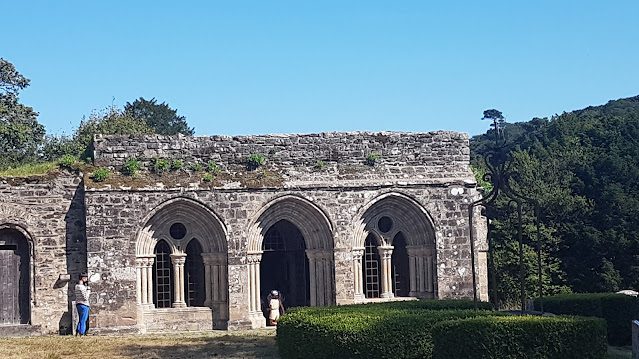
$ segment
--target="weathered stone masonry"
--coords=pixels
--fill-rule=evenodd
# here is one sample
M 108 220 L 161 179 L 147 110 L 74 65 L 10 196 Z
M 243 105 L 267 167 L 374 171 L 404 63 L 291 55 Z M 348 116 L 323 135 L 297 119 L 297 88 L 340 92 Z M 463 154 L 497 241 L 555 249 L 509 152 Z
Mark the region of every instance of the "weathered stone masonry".
M 270 288 L 259 287 L 267 259 L 266 239 L 272 227 L 290 231 L 289 226 L 302 239 L 306 264 L 307 305 L 343 304 L 367 301 L 367 278 L 361 269 L 371 255 L 379 256 L 379 298 L 395 297 L 391 266 L 399 232 L 405 239 L 406 271 L 411 274 L 403 296 L 445 298 L 472 298 L 468 222 L 468 204 L 479 197 L 470 167 L 467 135 L 450 132 L 426 133 L 338 133 L 229 137 L 97 136 L 95 142 L 95 165 L 119 169 L 128 158 L 136 158 L 148 166 L 153 158 L 183 159 L 186 163 L 216 161 L 224 171 L 213 184 L 202 183 L 197 175 L 184 173 L 184 181 L 167 185 L 160 180 L 142 185 L 80 185 L 76 191 L 82 195 L 72 212 L 81 213 L 86 209 L 86 259 L 89 272 L 100 276 L 92 285 L 92 327 L 96 330 L 167 331 L 257 327 L 265 325 L 259 303 Z M 186 248 L 192 237 L 201 244 L 206 286 L 203 306 L 190 306 L 180 285 L 189 287 L 184 278 Z M 158 261 L 153 251 L 158 241 L 165 241 L 171 249 L 171 271 L 175 285 L 171 308 L 158 308 L 152 273 Z M 477 216 L 478 285 L 482 299 L 486 299 L 485 240 L 481 217 Z M 245 160 L 252 154 L 263 154 L 267 160 L 264 167 L 252 172 L 246 171 Z M 50 287 L 60 273 L 76 273 L 84 264 L 67 271 L 67 263 L 58 263 L 46 281 Z M 170 238 L 169 226 L 183 222 L 188 230 L 185 239 Z M 382 217 L 392 218 L 393 226 L 386 232 L 377 224 Z M 365 165 L 365 159 L 372 152 L 381 156 L 374 166 Z M 50 310 L 50 317 L 60 316 L 69 307 L 65 302 L 63 308 Z M 369 252 L 370 241 L 376 242 L 375 252 Z M 35 278 L 41 277 L 36 260 Z M 84 228 L 78 225 L 77 231 L 83 235 Z M 66 287 L 57 290 L 66 296 Z M 14 196 L 4 202 L 19 201 Z M 54 228 L 43 222 L 42 227 Z

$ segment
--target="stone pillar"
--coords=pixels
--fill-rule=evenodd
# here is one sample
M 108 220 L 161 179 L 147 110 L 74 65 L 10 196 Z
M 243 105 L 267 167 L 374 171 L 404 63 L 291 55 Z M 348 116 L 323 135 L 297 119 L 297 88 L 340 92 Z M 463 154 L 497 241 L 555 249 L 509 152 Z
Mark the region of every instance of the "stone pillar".
M 249 282 L 249 317 L 254 328 L 264 327 L 266 324 L 266 320 L 261 310 L 260 293 L 260 265 L 262 253 L 261 251 L 257 252 L 251 252 L 247 253 L 248 280 Z
M 139 306 L 143 303 L 142 293 L 143 293 L 142 287 L 144 283 L 144 290 L 146 290 L 146 284 L 146 280 L 143 281 L 142 275 L 144 267 L 142 258 L 136 258 L 135 262 L 136 274 L 136 301 Z M 146 273 L 144 270 L 144 274 L 146 278 Z M 146 291 L 144 292 L 146 297 Z
M 176 253 L 170 255 L 173 266 L 174 288 L 174 301 L 172 306 L 175 308 L 187 307 L 184 299 L 184 287 L 185 289 L 184 280 L 184 266 L 186 258 L 186 254 L 182 253 Z
M 137 257 L 135 261 L 136 267 L 136 285 L 137 305 L 148 306 L 153 307 L 153 283 L 152 268 L 155 258 L 153 257 Z
M 151 307 L 154 307 L 153 298 L 153 270 L 153 265 L 156 257 L 147 257 L 145 263 L 145 267 L 144 269 L 146 273 L 146 299 L 145 304 Z
M 407 250 L 409 258 L 410 296 L 421 298 L 430 298 L 434 297 L 434 277 L 433 273 L 434 269 L 434 263 L 433 248 L 422 246 L 407 246 Z
M 204 266 L 205 274 L 205 279 L 204 277 L 205 285 L 205 297 L 204 306 L 208 307 L 212 307 L 212 303 L 213 299 L 212 296 L 212 292 L 216 286 L 216 279 L 212 272 L 212 265 L 213 267 L 212 259 L 208 253 L 203 253 L 202 256 Z
M 352 249 L 353 263 L 353 271 L 354 293 L 354 301 L 360 301 L 366 298 L 363 292 L 363 280 L 362 273 L 363 269 L 362 265 L 362 261 L 365 248 L 361 247 L 357 247 Z
M 309 262 L 309 276 L 310 298 L 310 306 L 324 306 L 331 305 L 333 301 L 333 277 L 332 273 L 333 263 L 333 253 L 329 250 L 306 250 L 306 254 Z
M 316 266 L 317 258 L 317 252 L 314 250 L 306 250 L 306 254 L 308 259 L 309 265 L 309 276 L 310 306 L 318 306 L 317 293 L 317 270 Z
M 226 279 L 227 258 L 225 253 L 202 253 L 205 271 L 206 297 L 205 306 L 210 307 L 213 311 L 213 316 L 216 328 L 225 328 L 228 320 L 228 309 L 227 294 L 228 283 Z
M 378 250 L 380 258 L 381 266 L 381 276 L 380 280 L 381 284 L 381 289 L 380 298 L 393 298 L 394 296 L 392 282 L 392 273 L 391 260 L 392 252 L 394 247 L 390 246 L 378 246 Z

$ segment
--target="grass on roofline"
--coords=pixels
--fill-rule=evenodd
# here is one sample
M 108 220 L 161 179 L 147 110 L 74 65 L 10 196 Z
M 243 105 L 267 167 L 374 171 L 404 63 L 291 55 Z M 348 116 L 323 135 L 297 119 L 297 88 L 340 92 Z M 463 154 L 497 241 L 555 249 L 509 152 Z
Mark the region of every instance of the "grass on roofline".
M 44 175 L 58 168 L 58 161 L 52 161 L 48 162 L 27 164 L 18 167 L 12 168 L 7 169 L 0 171 L 0 177 L 25 177 L 39 175 Z

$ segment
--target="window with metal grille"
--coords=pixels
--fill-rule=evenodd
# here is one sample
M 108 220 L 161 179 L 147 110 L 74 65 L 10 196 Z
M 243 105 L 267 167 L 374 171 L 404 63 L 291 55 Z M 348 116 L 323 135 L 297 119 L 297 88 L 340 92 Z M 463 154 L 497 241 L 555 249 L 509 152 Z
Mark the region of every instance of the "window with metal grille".
M 172 304 L 173 285 L 174 285 L 170 254 L 171 250 L 167 243 L 163 241 L 159 241 L 155 248 L 154 252 L 156 257 L 153 267 L 154 299 L 154 303 L 157 308 L 169 308 Z
M 379 270 L 381 266 L 380 263 L 380 259 L 377 248 L 377 245 L 374 238 L 369 235 L 365 242 L 365 248 L 363 264 L 363 268 L 364 286 L 365 284 L 364 293 L 366 298 L 379 298 L 380 294 L 380 285 Z
M 276 228 L 271 228 L 266 234 L 264 240 L 263 249 L 265 251 L 282 251 L 286 250 L 284 240 L 280 232 Z
M 187 283 L 186 294 L 186 301 L 188 306 L 204 306 L 205 297 L 204 278 L 204 266 L 202 256 L 202 248 L 196 239 L 189 242 L 186 251 L 187 256 L 185 265 L 186 267 L 185 276 L 186 274 L 185 282 Z

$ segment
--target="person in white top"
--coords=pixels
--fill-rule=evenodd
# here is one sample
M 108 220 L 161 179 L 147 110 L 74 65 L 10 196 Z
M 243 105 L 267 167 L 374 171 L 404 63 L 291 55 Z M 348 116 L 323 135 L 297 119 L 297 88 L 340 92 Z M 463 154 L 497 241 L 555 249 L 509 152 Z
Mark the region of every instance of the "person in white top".
M 268 308 L 268 325 L 272 326 L 277 325 L 277 321 L 279 320 L 280 316 L 284 314 L 285 310 L 282 302 L 280 293 L 276 290 L 272 290 L 270 294 L 269 294 L 267 298 Z
M 90 293 L 90 289 L 88 286 L 88 273 L 83 273 L 79 275 L 79 280 L 74 289 L 76 300 L 76 306 L 79 318 L 76 333 L 78 335 L 86 335 L 88 328 L 88 320 L 90 308 L 89 299 Z

